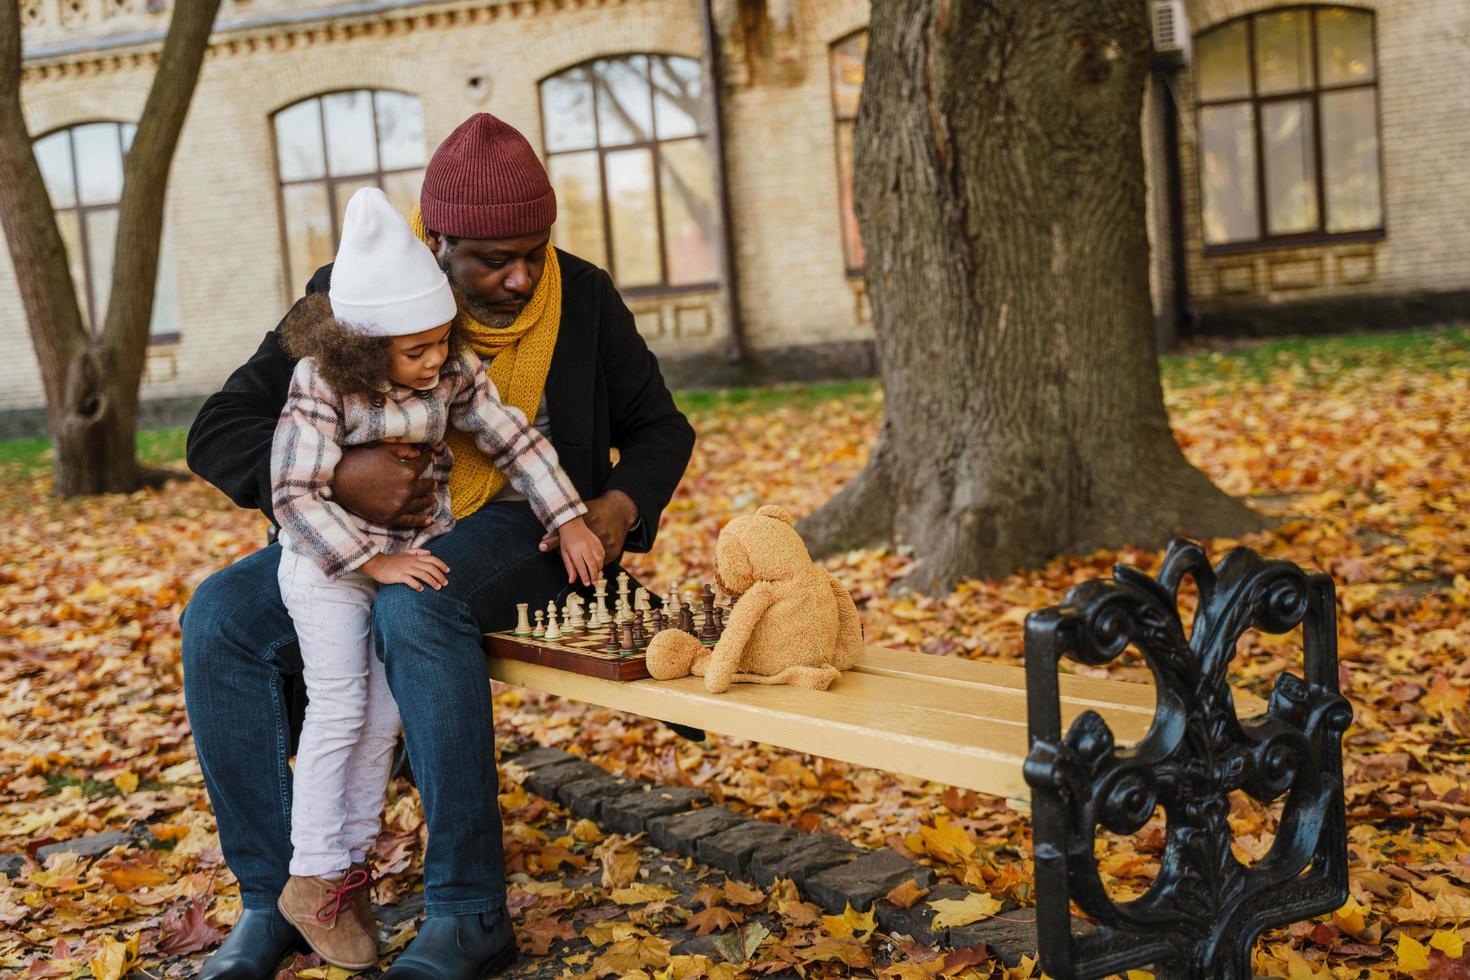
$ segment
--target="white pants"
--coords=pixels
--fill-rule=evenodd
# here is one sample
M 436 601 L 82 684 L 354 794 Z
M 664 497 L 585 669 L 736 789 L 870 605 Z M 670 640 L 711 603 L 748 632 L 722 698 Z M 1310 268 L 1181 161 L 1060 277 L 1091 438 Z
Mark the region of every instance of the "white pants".
M 399 715 L 371 637 L 372 610 L 378 586 L 366 573 L 352 572 L 331 581 L 312 561 L 283 546 L 278 575 L 283 601 L 295 624 L 309 700 L 294 769 L 291 820 L 292 857 L 289 869 L 293 876 L 331 876 L 364 859 L 378 833 L 392 755 L 400 725 Z

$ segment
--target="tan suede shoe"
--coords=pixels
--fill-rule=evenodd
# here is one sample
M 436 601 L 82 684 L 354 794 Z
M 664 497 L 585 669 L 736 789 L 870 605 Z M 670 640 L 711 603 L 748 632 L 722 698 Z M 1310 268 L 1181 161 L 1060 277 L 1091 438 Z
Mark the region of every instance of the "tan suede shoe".
M 358 895 L 362 893 L 369 880 L 368 874 L 362 869 L 351 869 L 334 878 L 291 876 L 277 901 L 278 907 L 283 916 L 294 925 L 314 952 L 328 963 L 347 969 L 360 970 L 375 966 L 378 959 L 375 922 L 370 913 L 360 913 Z
M 371 893 L 374 881 L 371 865 L 365 860 L 360 862 L 355 862 L 350 866 L 349 871 L 361 871 L 369 877 L 361 888 L 355 888 L 352 892 L 352 903 L 360 921 L 366 923 L 371 932 L 375 934 L 377 928 L 371 905 Z

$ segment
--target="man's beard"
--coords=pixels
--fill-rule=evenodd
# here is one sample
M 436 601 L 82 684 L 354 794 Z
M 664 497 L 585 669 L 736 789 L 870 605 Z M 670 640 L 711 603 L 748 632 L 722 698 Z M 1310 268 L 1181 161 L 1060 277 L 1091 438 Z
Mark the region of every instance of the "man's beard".
M 505 328 L 513 325 L 520 312 L 507 313 L 481 300 L 471 298 L 456 280 L 451 267 L 449 250 L 445 249 L 436 257 L 449 282 L 459 310 L 481 324 L 493 328 Z

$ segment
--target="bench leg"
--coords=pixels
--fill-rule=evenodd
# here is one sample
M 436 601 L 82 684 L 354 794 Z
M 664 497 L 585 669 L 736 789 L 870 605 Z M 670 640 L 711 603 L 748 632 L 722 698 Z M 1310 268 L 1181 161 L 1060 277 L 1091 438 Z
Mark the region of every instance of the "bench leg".
M 1117 566 L 1112 579 L 1087 582 L 1070 590 L 1062 604 L 1028 616 L 1025 629 L 1030 749 L 1024 772 L 1032 794 L 1039 941 L 1043 969 L 1058 980 L 1097 977 L 1152 965 L 1158 977 L 1250 978 L 1252 945 L 1262 930 L 1337 909 L 1348 895 L 1341 739 L 1353 716 L 1338 688 L 1334 587 L 1329 577 L 1237 547 L 1212 568 L 1199 544 L 1175 541 L 1156 580 L 1128 566 Z M 1132 644 L 1153 671 L 1158 700 L 1150 730 L 1135 746 L 1118 746 L 1104 719 L 1090 711 L 1078 716 L 1063 737 L 1057 671 L 1063 657 L 1091 665 L 1107 664 Z M 1248 628 L 1284 634 L 1303 626 L 1305 676 L 1279 675 L 1263 716 L 1239 719 L 1227 680 L 1237 641 Z M 1162 806 L 1167 827 L 1158 875 L 1146 893 L 1130 902 L 1114 902 L 1101 881 L 1093 845 L 1099 825 L 1124 836 L 1140 829 Z M 1230 794 L 1239 789 L 1264 804 L 1285 797 L 1274 845 L 1264 858 L 1246 867 L 1231 852 Z M 1194 579 L 1200 598 L 1191 629 L 1187 634 L 1178 611 L 1178 587 L 1186 574 Z M 1070 930 L 1071 902 L 1097 923 L 1096 931 L 1075 937 Z

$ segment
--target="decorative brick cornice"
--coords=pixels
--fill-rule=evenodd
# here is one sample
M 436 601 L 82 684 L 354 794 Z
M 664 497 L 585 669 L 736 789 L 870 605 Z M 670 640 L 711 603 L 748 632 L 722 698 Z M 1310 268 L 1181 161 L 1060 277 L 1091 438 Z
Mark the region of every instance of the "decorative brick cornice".
M 460 0 L 452 2 L 353 12 L 352 6 L 322 9 L 309 19 L 264 17 L 229 23 L 212 35 L 206 61 L 258 53 L 301 50 L 367 38 L 381 38 L 537 17 L 559 12 L 621 7 L 643 3 L 647 0 Z M 94 43 L 43 48 L 26 56 L 22 79 L 26 83 L 65 78 L 87 78 L 157 65 L 164 32 L 98 40 Z

